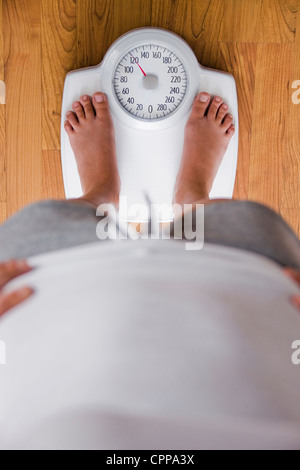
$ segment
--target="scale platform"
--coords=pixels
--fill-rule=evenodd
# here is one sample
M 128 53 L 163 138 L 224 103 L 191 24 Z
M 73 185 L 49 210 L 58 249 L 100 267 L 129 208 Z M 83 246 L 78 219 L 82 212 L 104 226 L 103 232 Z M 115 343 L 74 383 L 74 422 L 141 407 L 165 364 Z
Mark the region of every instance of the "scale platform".
M 230 143 L 214 182 L 210 198 L 232 198 L 237 166 L 238 144 L 238 106 L 235 80 L 232 75 L 203 67 L 198 62 L 192 50 L 184 40 L 172 32 L 157 28 L 140 28 L 127 33 L 114 42 L 99 65 L 67 73 L 65 81 L 62 106 L 61 137 L 61 156 L 66 199 L 82 197 L 82 191 L 76 163 L 64 126 L 66 114 L 72 107 L 72 103 L 85 94 L 91 95 L 99 90 L 107 94 L 115 129 L 118 164 L 121 181 L 121 193 L 119 215 L 121 220 L 131 222 L 147 222 L 150 216 L 149 200 L 158 208 L 158 217 L 161 222 L 171 221 L 173 217 L 172 204 L 175 182 L 181 159 L 185 126 L 190 114 L 192 104 L 196 94 L 202 91 L 221 96 L 229 106 L 229 111 L 233 115 L 236 131 Z

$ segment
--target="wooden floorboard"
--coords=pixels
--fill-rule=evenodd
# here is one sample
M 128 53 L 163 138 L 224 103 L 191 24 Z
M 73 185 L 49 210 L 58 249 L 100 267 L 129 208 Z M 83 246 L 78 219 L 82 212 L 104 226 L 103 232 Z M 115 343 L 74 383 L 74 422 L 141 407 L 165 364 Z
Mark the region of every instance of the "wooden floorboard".
M 41 198 L 41 161 L 42 157 L 41 116 L 42 96 L 41 87 L 41 67 L 40 0 L 15 0 L 3 2 L 4 10 L 3 32 L 5 51 L 5 78 L 7 87 L 6 104 L 6 152 L 7 174 L 7 216 L 11 215 L 29 203 Z
M 5 105 L 0 104 L 0 202 L 6 204 L 7 200 L 6 187 L 6 157 L 5 144 L 6 140 L 5 137 L 6 133 L 5 112 Z M 0 224 L 4 221 L 0 218 Z
M 6 130 L 5 107 L 5 87 L 4 64 L 3 34 L 3 27 L 2 0 L 0 0 L 0 88 L 1 86 L 0 94 L 1 92 L 0 101 L 0 204 L 6 206 L 7 199 L 7 195 L 6 188 L 7 190 L 6 179 L 6 151 L 5 147 L 6 143 Z M 0 225 L 5 219 L 6 215 L 6 211 L 1 210 L 0 215 Z
M 286 118 L 290 103 L 290 95 L 289 82 L 293 49 L 293 44 L 258 44 L 257 49 L 256 71 L 255 80 L 256 84 L 254 99 L 253 120 L 250 161 L 249 180 L 249 198 L 266 204 L 278 211 L 280 207 L 280 203 L 284 189 L 283 166 L 286 155 L 287 143 L 285 139 L 287 122 Z
M 42 199 L 65 199 L 65 195 L 63 187 L 62 168 L 61 166 L 60 151 L 56 150 L 44 150 L 42 153 Z
M 298 208 L 297 209 L 281 208 L 280 210 L 280 214 L 284 219 L 290 226 L 295 233 L 299 236 L 300 230 L 300 212 Z
M 299 127 L 300 107 L 300 103 L 297 105 L 293 103 L 293 94 L 296 90 L 292 88 L 294 81 L 300 79 L 300 10 L 297 19 L 297 25 L 294 48 L 292 54 L 291 72 L 289 86 L 291 100 L 289 100 L 288 111 L 286 118 L 287 122 L 286 132 L 284 138 L 286 146 L 285 158 L 283 164 L 282 172 L 284 183 L 281 203 L 281 207 L 286 208 L 297 208 L 300 213 L 300 132 Z
M 298 6 L 298 0 L 257 0 L 245 1 L 227 0 L 222 21 L 222 26 L 218 40 L 227 42 L 234 41 L 238 42 L 265 43 L 293 43 L 295 36 Z
M 243 158 L 239 160 L 236 177 L 235 188 L 233 197 L 236 199 L 249 199 L 249 176 L 251 156 L 251 143 L 253 120 L 256 63 L 257 51 L 257 45 L 249 43 L 232 43 L 229 48 L 232 58 L 232 72 L 236 79 L 239 111 L 239 155 L 243 155 Z
M 61 2 L 57 2 L 57 0 L 48 0 L 41 2 L 41 36 L 42 92 L 43 96 L 42 107 L 43 150 L 60 150 L 60 122 L 62 97 L 65 75 L 70 71 L 77 68 L 77 37 L 76 2 L 73 0 L 65 0 Z
M 6 213 L 7 206 L 5 202 L 0 202 L 0 221 L 5 221 L 7 218 L 7 211 Z
M 77 0 L 77 16 L 78 20 L 77 31 L 77 62 L 78 68 L 99 64 L 102 60 L 106 51 L 114 41 L 121 35 L 132 29 L 150 25 L 151 11 L 151 0 L 143 0 L 142 9 L 140 0 L 126 0 L 126 3 L 122 1 L 111 1 Z
M 240 122 L 239 156 L 234 198 L 249 199 L 264 203 L 280 212 L 299 235 L 300 189 L 300 133 L 299 129 L 300 105 L 292 103 L 293 83 L 300 78 L 300 0 L 143 0 L 4 0 L 0 0 L 0 83 L 6 83 L 6 104 L 0 104 L 0 222 L 29 203 L 41 199 L 64 198 L 60 158 L 60 120 L 63 85 L 66 73 L 74 69 L 98 64 L 113 41 L 130 29 L 145 26 L 155 26 L 169 29 L 180 35 L 189 43 L 202 65 L 233 73 L 237 82 Z

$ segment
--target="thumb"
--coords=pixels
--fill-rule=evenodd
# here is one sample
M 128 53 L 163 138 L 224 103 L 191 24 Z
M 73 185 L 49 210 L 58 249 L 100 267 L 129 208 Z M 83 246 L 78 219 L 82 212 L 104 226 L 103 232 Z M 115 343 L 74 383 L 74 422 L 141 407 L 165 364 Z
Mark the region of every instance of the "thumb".
M 298 270 L 291 268 L 283 268 L 283 271 L 285 275 L 294 281 L 300 286 L 300 272 Z

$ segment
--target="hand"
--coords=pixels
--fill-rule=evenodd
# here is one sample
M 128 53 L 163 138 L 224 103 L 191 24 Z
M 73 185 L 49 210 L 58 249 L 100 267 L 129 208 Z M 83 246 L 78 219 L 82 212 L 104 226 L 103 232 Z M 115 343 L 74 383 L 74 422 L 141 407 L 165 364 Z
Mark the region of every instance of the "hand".
M 300 272 L 292 268 L 284 268 L 283 271 L 285 275 L 291 279 L 296 282 L 300 289 Z M 300 311 L 300 292 L 299 295 L 294 295 L 291 299 L 292 302 L 295 307 Z
M 33 293 L 33 289 L 26 287 L 21 288 L 11 293 L 7 294 L 3 293 L 3 289 L 8 283 L 14 279 L 31 271 L 33 269 L 28 266 L 27 261 L 21 260 L 17 261 L 13 260 L 5 263 L 0 263 L 0 317 L 8 311 L 23 302 L 30 297 Z

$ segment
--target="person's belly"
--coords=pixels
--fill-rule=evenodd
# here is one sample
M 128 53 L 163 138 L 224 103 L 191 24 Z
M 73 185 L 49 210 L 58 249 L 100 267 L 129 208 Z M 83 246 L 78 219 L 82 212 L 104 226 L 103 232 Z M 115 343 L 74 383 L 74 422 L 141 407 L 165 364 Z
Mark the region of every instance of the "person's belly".
M 218 419 L 222 415 L 240 419 L 259 419 L 281 420 L 300 419 L 300 401 L 296 392 L 300 385 L 300 372 L 291 362 L 291 343 L 300 337 L 300 317 L 288 300 L 298 289 L 280 273 L 280 269 L 267 259 L 240 250 L 208 245 L 200 252 L 185 252 L 182 242 L 140 242 L 97 244 L 33 259 L 36 270 L 13 284 L 29 284 L 36 288 L 36 297 L 1 319 L 0 339 L 6 343 L 7 365 L 0 367 L 0 442 L 10 441 L 55 414 L 87 408 L 143 416 L 200 420 L 206 417 Z

